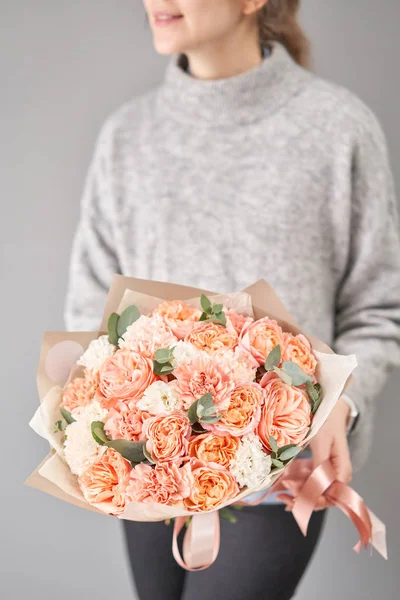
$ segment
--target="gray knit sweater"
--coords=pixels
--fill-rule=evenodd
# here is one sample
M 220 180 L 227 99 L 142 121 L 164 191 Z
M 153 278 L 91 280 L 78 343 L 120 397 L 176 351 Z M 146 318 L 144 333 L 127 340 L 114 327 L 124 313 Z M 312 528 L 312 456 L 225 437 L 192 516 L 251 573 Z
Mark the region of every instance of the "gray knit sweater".
M 349 440 L 355 470 L 365 461 L 370 444 L 376 402 L 386 401 L 379 396 L 391 366 L 400 364 L 400 254 L 399 221 L 385 138 L 373 113 L 352 93 L 297 66 L 282 46 L 276 43 L 270 56 L 257 67 L 231 78 L 209 81 L 196 80 L 184 70 L 184 55 L 171 57 L 163 83 L 155 89 L 120 106 L 109 115 L 99 133 L 82 195 L 81 214 L 73 243 L 64 318 L 68 330 L 97 330 L 113 273 L 196 286 L 223 292 L 238 291 L 262 277 L 270 282 L 303 329 L 327 342 L 340 354 L 356 353 L 359 365 L 349 393 L 360 409 L 359 421 Z

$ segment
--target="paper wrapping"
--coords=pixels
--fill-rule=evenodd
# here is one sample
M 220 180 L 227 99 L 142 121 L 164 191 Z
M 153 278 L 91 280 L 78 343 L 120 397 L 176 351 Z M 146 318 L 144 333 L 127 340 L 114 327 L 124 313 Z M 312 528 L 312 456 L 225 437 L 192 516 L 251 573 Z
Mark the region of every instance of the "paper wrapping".
M 310 434 L 300 446 L 304 447 L 316 435 L 328 417 L 341 395 L 351 382 L 351 374 L 357 365 L 356 357 L 335 354 L 332 349 L 320 340 L 301 330 L 272 287 L 264 280 L 260 280 L 236 294 L 224 294 L 182 285 L 128 277 L 117 274 L 112 279 L 99 332 L 46 332 L 43 337 L 37 377 L 40 405 L 29 425 L 40 435 L 49 441 L 51 452 L 24 483 L 75 505 L 99 512 L 97 508 L 86 502 L 75 477 L 70 471 L 64 460 L 60 433 L 54 433 L 54 423 L 60 419 L 59 406 L 62 390 L 78 369 L 76 362 L 92 340 L 107 332 L 108 318 L 112 312 L 121 313 L 127 306 L 135 304 L 141 312 L 149 312 L 165 300 L 180 299 L 200 309 L 200 297 L 203 292 L 215 302 L 224 303 L 227 308 L 234 308 L 242 314 L 253 316 L 257 319 L 267 316 L 278 321 L 283 330 L 296 334 L 302 333 L 309 339 L 318 362 L 316 375 L 324 394 L 323 401 L 314 417 Z M 179 516 L 189 516 L 195 514 L 184 509 L 183 505 L 171 506 L 157 504 L 131 502 L 120 518 L 137 521 L 158 521 Z M 258 487 L 245 489 L 234 499 L 221 504 L 215 511 L 258 491 L 268 489 L 282 474 L 284 468 L 275 471 L 268 481 Z

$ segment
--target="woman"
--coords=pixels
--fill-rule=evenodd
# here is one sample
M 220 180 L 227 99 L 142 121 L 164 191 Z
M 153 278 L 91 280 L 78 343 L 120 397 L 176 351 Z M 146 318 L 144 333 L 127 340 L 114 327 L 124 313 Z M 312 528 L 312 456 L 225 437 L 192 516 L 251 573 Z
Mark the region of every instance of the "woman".
M 111 114 L 100 132 L 83 194 L 81 217 L 73 244 L 65 319 L 67 328 L 93 330 L 98 326 L 113 273 L 234 292 L 263 277 L 271 283 L 304 330 L 328 342 L 338 353 L 357 355 L 359 366 L 350 394 L 359 412 L 358 422 L 347 440 L 351 401 L 342 398 L 310 448 L 316 465 L 330 457 L 336 469 L 338 479 L 347 482 L 366 459 L 371 439 L 373 404 L 391 367 L 400 362 L 400 248 L 393 185 L 384 135 L 375 117 L 361 101 L 345 89 L 317 77 L 308 70 L 308 43 L 297 21 L 298 0 L 144 0 L 157 52 L 172 55 L 161 86 L 124 104 Z M 244 507 L 234 525 L 223 519 L 221 551 L 214 565 L 203 572 L 187 573 L 176 564 L 171 553 L 171 528 L 162 523 L 124 523 L 130 558 L 140 599 L 193 600 L 211 598 L 217 590 L 222 598 L 246 600 L 262 598 L 285 600 L 292 597 L 320 536 L 325 510 L 314 512 L 307 538 L 303 538 L 292 516 L 279 503 Z

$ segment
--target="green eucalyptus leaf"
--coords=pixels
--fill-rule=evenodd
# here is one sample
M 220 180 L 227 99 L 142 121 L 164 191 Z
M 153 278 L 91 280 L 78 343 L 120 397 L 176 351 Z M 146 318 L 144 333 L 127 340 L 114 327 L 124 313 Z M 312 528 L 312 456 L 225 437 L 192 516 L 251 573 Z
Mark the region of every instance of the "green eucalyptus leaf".
M 134 442 L 122 439 L 116 440 L 110 440 L 105 444 L 109 447 L 114 449 L 122 455 L 126 459 L 131 462 L 136 463 L 141 463 L 147 458 L 143 450 L 146 442 L 142 441 L 138 442 Z
M 208 320 L 208 316 L 207 313 L 203 312 L 200 317 L 199 320 L 200 321 L 204 321 Z
M 304 372 L 297 364 L 291 361 L 284 361 L 282 367 L 284 372 L 291 377 L 292 381 L 292 385 L 297 386 L 304 384 L 308 381 L 312 381 L 312 377 Z
M 277 459 L 272 459 L 272 465 L 276 467 L 276 468 L 280 468 L 284 467 L 284 463 Z
M 72 416 L 70 412 L 63 408 L 60 408 L 60 411 L 62 416 L 68 424 L 70 424 L 76 421 Z
M 269 436 L 269 443 L 271 448 L 274 453 L 278 453 L 278 446 L 277 442 L 273 436 Z
M 318 388 L 317 390 L 312 382 L 313 381 L 307 381 L 306 384 L 306 390 L 309 398 L 312 405 L 317 401 L 318 401 L 319 395 Z
M 201 306 L 204 312 L 207 313 L 212 310 L 212 304 L 208 297 L 204 294 L 202 294 L 200 300 Z
M 63 419 L 64 420 L 60 420 L 55 423 L 55 429 L 54 433 L 62 432 L 65 431 L 67 424 L 65 420 Z
M 117 331 L 118 337 L 123 337 L 123 336 L 130 325 L 136 321 L 140 317 L 140 313 L 137 307 L 132 305 L 126 308 L 122 313 L 119 318 L 117 325 Z
M 312 408 L 312 414 L 315 414 L 319 408 L 321 404 L 322 400 L 322 394 L 321 396 L 314 404 Z
M 279 460 L 285 462 L 291 459 L 297 455 L 301 450 L 301 448 L 296 446 L 286 448 L 279 452 Z
M 152 458 L 151 454 L 148 451 L 146 447 L 146 444 L 144 444 L 143 449 L 143 453 L 146 458 L 148 463 L 153 465 L 157 463 L 152 459 Z M 143 460 L 142 462 L 144 462 Z
M 214 314 L 221 313 L 223 310 L 223 304 L 213 304 L 213 307 L 212 307 Z
M 196 400 L 196 401 L 192 403 L 188 410 L 188 418 L 192 424 L 192 425 L 198 421 L 197 407 L 198 407 L 199 400 Z
M 199 404 L 205 409 L 206 409 L 210 408 L 215 406 L 214 405 L 213 396 L 211 392 L 208 392 L 198 399 Z
M 91 423 L 91 430 L 92 436 L 96 442 L 100 445 L 105 445 L 109 440 L 104 431 L 104 423 L 99 421 L 95 421 Z
M 109 342 L 115 346 L 118 346 L 118 341 L 119 337 L 117 332 L 117 328 L 119 319 L 119 315 L 117 313 L 113 312 L 110 316 L 108 320 L 108 334 Z
M 160 364 L 164 364 L 170 362 L 170 361 L 173 357 L 173 349 L 169 349 L 168 348 L 164 349 L 161 349 L 157 350 L 155 356 L 155 360 Z
M 172 373 L 174 369 L 174 367 L 172 364 L 168 363 L 165 364 L 159 363 L 155 360 L 153 360 L 153 370 L 156 374 L 161 375 L 166 375 Z
M 266 371 L 272 371 L 274 367 L 279 367 L 279 366 L 281 359 L 281 347 L 279 344 L 273 348 L 268 355 L 265 362 L 265 367 Z
M 209 416 L 205 416 L 199 419 L 200 424 L 204 423 L 206 424 L 210 424 L 218 422 L 222 417 L 222 415 L 220 414 L 215 414 L 217 415 Z
M 199 422 L 196 422 L 192 424 L 192 430 L 194 433 L 201 434 L 206 432 L 207 430 L 203 428 Z
M 224 326 L 226 326 L 226 317 L 224 312 L 217 312 L 219 313 L 214 313 L 214 317 L 212 320 Z
M 286 373 L 281 369 L 277 367 L 273 367 L 273 369 L 272 370 L 279 376 L 282 381 L 288 385 L 292 385 L 292 378 Z

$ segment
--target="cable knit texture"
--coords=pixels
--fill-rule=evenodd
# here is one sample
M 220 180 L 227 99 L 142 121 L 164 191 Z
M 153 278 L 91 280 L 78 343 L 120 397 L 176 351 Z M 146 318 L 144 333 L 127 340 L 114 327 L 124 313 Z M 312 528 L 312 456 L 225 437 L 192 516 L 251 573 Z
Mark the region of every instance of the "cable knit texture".
M 99 326 L 113 273 L 202 287 L 221 292 L 237 292 L 262 277 L 270 282 L 303 329 L 327 342 L 340 354 L 356 353 L 359 365 L 349 393 L 360 409 L 359 421 L 349 440 L 355 470 L 365 462 L 371 442 L 375 405 L 386 401 L 380 395 L 390 369 L 400 363 L 400 257 L 399 220 L 385 138 L 374 114 L 352 93 L 297 66 L 280 43 L 274 45 L 272 53 L 261 64 L 240 75 L 215 81 L 198 81 L 185 71 L 185 55 L 171 56 L 162 85 L 121 105 L 109 115 L 99 133 L 83 191 L 80 217 L 73 243 L 64 319 L 68 330 L 96 330 Z

